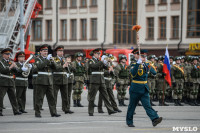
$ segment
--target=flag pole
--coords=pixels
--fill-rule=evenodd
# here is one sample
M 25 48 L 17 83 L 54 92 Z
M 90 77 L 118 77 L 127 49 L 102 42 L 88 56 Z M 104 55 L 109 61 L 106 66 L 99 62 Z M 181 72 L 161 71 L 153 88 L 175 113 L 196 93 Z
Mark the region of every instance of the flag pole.
M 164 104 L 164 98 L 165 88 L 166 84 L 165 77 L 164 77 L 163 90 L 162 100 L 162 104 Z M 168 50 L 168 43 L 166 47 Z M 165 60 L 165 59 L 164 58 L 164 60 Z

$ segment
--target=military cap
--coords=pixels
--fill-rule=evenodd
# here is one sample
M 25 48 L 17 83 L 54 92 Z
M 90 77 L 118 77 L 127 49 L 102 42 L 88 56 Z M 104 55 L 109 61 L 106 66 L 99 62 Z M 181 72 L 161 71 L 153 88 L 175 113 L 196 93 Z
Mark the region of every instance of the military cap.
M 134 49 L 131 53 L 136 54 L 138 52 L 138 48 Z
M 185 56 L 181 56 L 181 59 L 185 59 Z
M 50 45 L 47 44 L 42 44 L 44 45 L 40 46 L 39 51 L 46 50 L 48 50 L 48 46 Z
M 161 54 L 158 58 L 159 60 L 163 60 L 164 58 L 163 54 L 162 56 Z
M 157 57 L 154 55 L 149 55 L 148 58 L 149 60 L 153 58 L 155 59 Z
M 158 61 L 158 57 L 155 57 L 155 60 Z
M 122 59 L 126 59 L 127 61 L 127 59 L 126 55 L 121 55 L 119 58 L 119 63 Z
M 171 56 L 169 58 L 174 60 L 174 58 L 175 57 Z
M 59 51 L 57 50 L 62 51 L 64 50 L 64 46 L 62 45 L 58 46 L 55 48 L 55 51 Z
M 25 52 L 21 51 L 20 51 L 16 53 L 16 57 L 15 61 L 18 62 L 18 57 L 25 57 Z
M 67 58 L 71 57 L 71 55 L 69 54 L 65 54 L 64 57 Z
M 96 53 L 97 53 L 101 51 L 101 48 L 96 48 L 98 49 L 95 49 L 90 52 L 90 56 L 93 56 L 95 52 Z
M 175 62 L 177 60 L 181 60 L 182 58 L 180 56 L 176 56 L 175 58 Z
M 79 52 L 75 53 L 75 55 L 76 59 L 78 57 L 83 57 L 83 53 Z
M 197 60 L 198 60 L 198 56 L 193 56 L 192 59 L 192 61 Z
M 2 50 L 1 53 L 2 54 L 3 54 L 6 53 L 4 54 L 9 53 L 7 54 L 13 53 L 11 48 L 6 48 Z

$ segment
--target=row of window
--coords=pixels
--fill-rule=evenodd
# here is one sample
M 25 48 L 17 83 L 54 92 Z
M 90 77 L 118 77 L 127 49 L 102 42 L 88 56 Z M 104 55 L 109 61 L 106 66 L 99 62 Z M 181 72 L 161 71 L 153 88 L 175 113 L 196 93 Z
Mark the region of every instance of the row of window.
M 147 5 L 154 5 L 155 4 L 155 0 L 147 0 Z M 167 0 L 159 0 L 159 4 L 167 4 Z M 180 3 L 180 0 L 171 0 L 171 3 Z
M 36 41 L 41 41 L 43 37 L 42 36 L 43 31 L 42 30 L 42 20 L 34 20 L 33 23 L 33 40 Z M 77 23 L 77 19 L 71 19 L 70 22 L 70 33 L 69 37 L 71 41 L 76 40 L 77 40 L 77 36 L 79 32 L 78 33 Z M 62 19 L 64 20 L 60 20 L 60 25 L 61 23 L 60 30 L 60 40 L 66 41 L 68 38 L 67 32 L 68 28 L 67 27 L 68 23 L 67 19 Z M 92 18 L 91 20 L 90 18 L 90 39 L 93 40 L 97 40 L 97 20 L 96 18 Z M 81 19 L 80 22 L 80 40 L 87 40 L 88 33 L 87 32 L 87 19 Z M 52 20 L 46 20 L 45 29 L 46 36 L 45 40 L 48 41 L 52 41 Z
M 179 16 L 172 16 L 171 19 L 171 38 L 174 39 L 178 39 L 179 37 Z M 166 17 L 159 17 L 159 23 L 158 30 L 159 28 L 158 37 L 160 39 L 166 39 L 166 29 L 167 31 Z M 149 17 L 151 18 L 147 18 L 147 36 L 146 38 L 150 40 L 153 40 L 154 38 L 154 17 Z
M 72 8 L 76 8 L 78 4 L 79 1 L 80 3 L 79 2 L 80 7 L 87 7 L 87 0 L 69 0 L 70 4 L 71 9 Z M 60 0 L 60 7 L 63 8 L 67 8 L 68 4 L 68 0 Z M 52 1 L 54 0 L 46 0 L 46 6 L 47 10 L 48 8 L 52 8 Z M 97 0 L 89 0 L 90 2 L 90 6 L 97 6 Z M 39 3 L 42 4 L 43 2 L 43 0 L 39 0 Z

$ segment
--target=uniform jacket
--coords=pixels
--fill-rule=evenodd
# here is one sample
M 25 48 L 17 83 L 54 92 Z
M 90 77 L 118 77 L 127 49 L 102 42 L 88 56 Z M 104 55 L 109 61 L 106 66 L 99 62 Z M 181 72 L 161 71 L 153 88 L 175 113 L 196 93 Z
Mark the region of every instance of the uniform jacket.
M 27 87 L 28 85 L 28 80 L 25 80 L 25 79 L 22 74 L 23 71 L 22 70 L 23 64 L 21 64 L 18 62 L 15 64 L 18 66 L 19 70 L 16 74 L 15 72 L 15 77 L 16 77 L 15 81 L 15 85 L 18 86 L 22 86 Z M 24 78 L 24 80 L 20 80 L 16 78 Z

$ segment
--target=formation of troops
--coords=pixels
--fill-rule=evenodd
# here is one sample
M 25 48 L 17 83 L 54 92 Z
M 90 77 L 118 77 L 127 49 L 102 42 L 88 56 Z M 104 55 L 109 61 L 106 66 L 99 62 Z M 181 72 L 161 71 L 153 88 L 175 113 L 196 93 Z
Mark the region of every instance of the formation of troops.
M 155 106 L 154 101 L 159 101 L 159 106 L 168 106 L 168 103 L 174 103 L 175 106 L 183 106 L 183 103 L 193 106 L 199 106 L 200 96 L 200 60 L 199 56 L 184 56 L 174 57 L 170 56 L 172 87 L 164 79 L 166 74 L 163 71 L 163 66 L 164 56 L 157 57 L 154 55 L 145 56 L 147 65 L 149 67 L 156 73 L 150 72 L 146 73 L 147 81 L 137 81 L 136 77 L 144 75 L 145 66 L 138 66 L 138 72 L 137 76 L 133 75 L 131 71 L 136 65 L 138 61 L 137 55 L 139 50 L 135 49 L 132 52 L 134 56 L 130 65 L 126 64 L 128 58 L 124 55 L 120 55 L 117 65 L 114 62 L 114 56 L 110 54 L 104 54 L 101 58 L 101 49 L 95 49 L 89 54 L 93 57 L 90 59 L 84 57 L 83 53 L 79 52 L 75 54 L 75 58 L 73 62 L 71 55 L 64 55 L 64 46 L 58 46 L 55 50 L 56 56 L 53 57 L 52 55 L 48 53 L 48 45 L 44 44 L 39 49 L 39 54 L 34 56 L 35 63 L 27 63 L 25 59 L 25 53 L 21 51 L 16 54 L 16 59 L 14 62 L 10 57 L 12 50 L 8 48 L 1 51 L 0 70 L 0 116 L 3 116 L 4 107 L 3 102 L 4 97 L 7 93 L 12 106 L 14 115 L 19 115 L 23 113 L 27 113 L 25 108 L 26 102 L 26 91 L 28 87 L 28 78 L 29 74 L 32 75 L 33 95 L 33 107 L 35 111 L 35 117 L 42 118 L 41 114 L 44 98 L 46 95 L 51 116 L 56 117 L 61 116 L 57 112 L 56 106 L 57 106 L 58 93 L 61 92 L 62 105 L 62 109 L 65 114 L 70 114 L 75 113 L 70 109 L 70 105 L 72 102 L 74 107 L 84 107 L 81 103 L 82 98 L 81 95 L 85 85 L 88 90 L 88 94 L 87 98 L 88 102 L 88 112 L 89 116 L 94 116 L 94 107 L 98 107 L 98 113 L 105 113 L 102 107 L 104 102 L 109 115 L 116 113 L 122 112 L 117 106 L 127 106 L 124 101 L 130 99 L 126 97 L 126 93 L 131 83 L 142 84 L 148 85 L 150 98 L 149 103 L 150 101 L 151 106 Z M 114 85 L 116 86 L 117 92 L 117 102 L 113 93 Z M 98 105 L 95 104 L 96 96 L 99 90 L 99 94 Z M 137 106 L 141 106 L 141 104 L 137 102 Z

